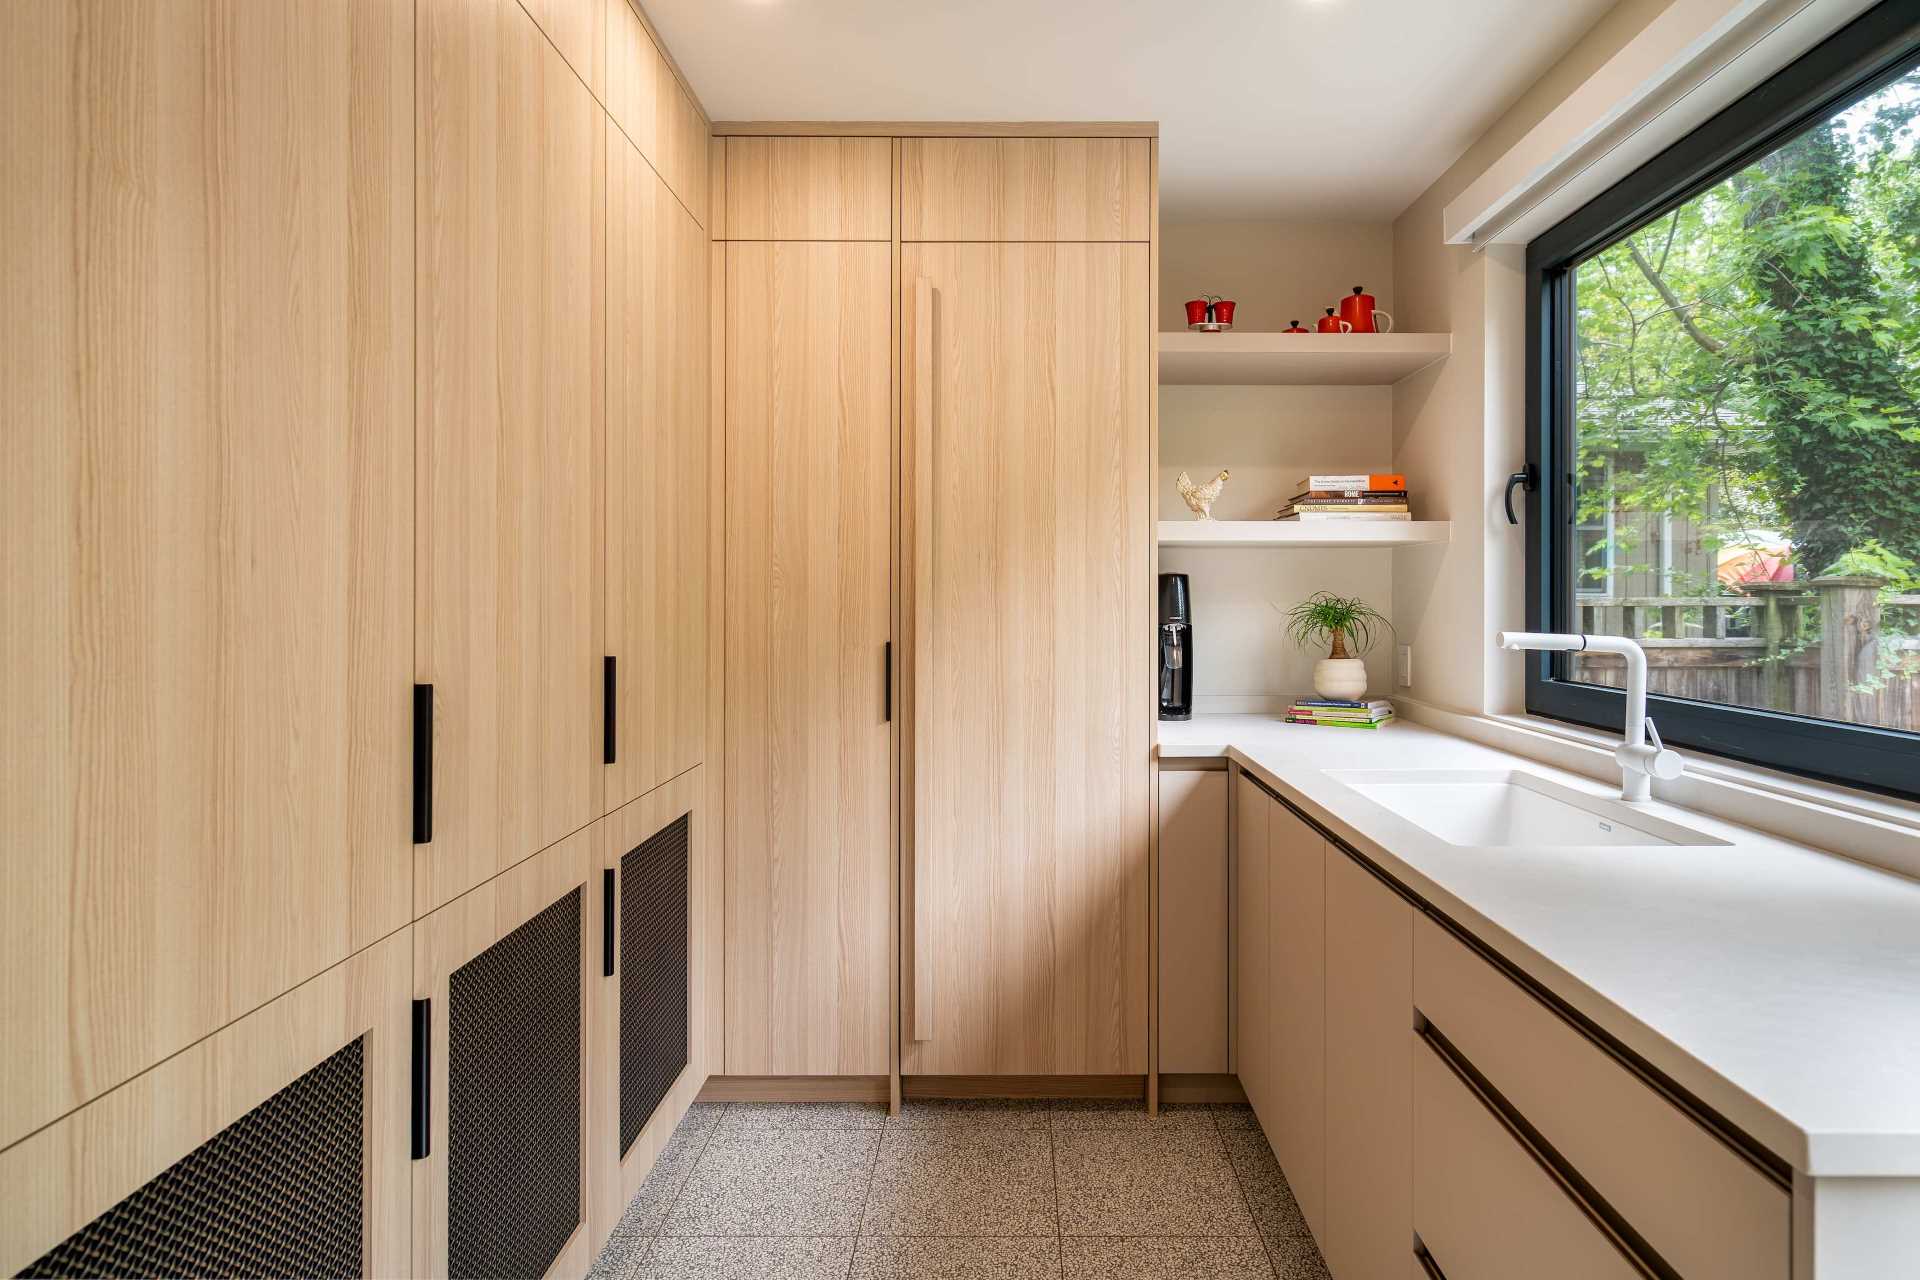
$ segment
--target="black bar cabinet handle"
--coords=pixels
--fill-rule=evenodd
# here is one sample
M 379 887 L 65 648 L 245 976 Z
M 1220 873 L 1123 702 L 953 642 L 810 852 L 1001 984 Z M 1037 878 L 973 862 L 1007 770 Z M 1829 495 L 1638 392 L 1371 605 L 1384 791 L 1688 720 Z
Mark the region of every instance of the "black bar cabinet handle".
M 610 654 L 603 658 L 603 763 L 609 765 L 616 763 L 616 707 L 617 701 L 616 658 Z
M 413 999 L 412 1004 L 411 1114 L 411 1159 L 424 1160 L 430 1154 L 431 1022 L 431 1003 L 429 999 Z
M 893 705 L 893 670 L 891 654 L 892 646 L 891 641 L 886 641 L 883 647 L 884 681 L 884 690 L 883 701 L 884 719 L 888 722 L 892 721 Z
M 613 867 L 603 868 L 603 976 L 612 977 L 615 972 L 615 910 L 616 872 Z
M 413 698 L 413 792 L 412 839 L 414 844 L 429 844 L 432 840 L 433 816 L 433 742 L 434 690 L 432 684 L 415 683 Z

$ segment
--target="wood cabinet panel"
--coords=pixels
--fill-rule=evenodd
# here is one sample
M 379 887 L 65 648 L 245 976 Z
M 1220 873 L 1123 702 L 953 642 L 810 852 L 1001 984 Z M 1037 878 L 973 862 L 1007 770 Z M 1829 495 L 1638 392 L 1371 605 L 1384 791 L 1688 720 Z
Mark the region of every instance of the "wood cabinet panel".
M 733 137 L 725 140 L 727 174 L 725 236 L 739 240 L 888 240 L 891 236 L 892 143 L 888 138 L 783 138 Z
M 709 452 L 707 334 L 708 265 L 706 236 L 626 138 L 614 130 L 608 136 L 605 624 L 607 653 L 616 659 L 615 761 L 607 770 L 604 808 L 614 809 L 699 763 L 704 749 L 707 669 L 707 511 L 722 483 Z
M 412 7 L 294 0 L 268 5 L 100 1 L 0 6 L 0 141 L 7 193 L 0 201 L 0 544 L 0 610 L 8 619 L 0 677 L 0 898 L 12 913 L 0 936 L 0 1146 L 18 1139 L 400 926 L 407 918 L 413 345 Z
M 1534 1280 L 1545 1275 L 1567 1280 L 1627 1280 L 1641 1275 L 1429 1046 L 1409 1034 L 1412 1045 L 1414 1152 L 1413 1204 L 1415 1229 L 1445 1275 L 1488 1280 Z
M 1326 1203 L 1327 1135 L 1327 936 L 1325 868 L 1329 853 L 1322 838 L 1284 806 L 1274 803 L 1269 831 L 1273 1056 L 1271 1070 L 1274 1121 L 1262 1123 L 1308 1223 L 1323 1247 L 1328 1239 Z
M 595 474 L 602 409 L 603 112 L 515 0 L 426 0 L 420 37 L 419 349 L 416 629 L 417 679 L 435 685 L 434 839 L 417 849 L 414 908 L 422 914 L 586 824 L 595 813 L 601 780 L 600 625 Z
M 1147 1065 L 1147 870 L 1150 722 L 1129 691 L 1149 688 L 1148 567 L 1147 416 L 1154 378 L 1148 360 L 1148 258 L 1146 245 L 966 245 L 914 245 L 902 251 L 903 370 L 905 546 L 915 548 L 902 617 L 915 618 L 911 638 L 915 867 L 910 980 L 917 1004 L 907 1012 L 926 1038 L 905 1044 L 904 1072 L 942 1074 L 1140 1073 Z M 925 280 L 927 306 L 916 318 L 917 282 Z
M 608 11 L 611 0 L 519 0 L 523 7 L 595 97 L 604 100 L 606 89 Z
M 363 1037 L 361 1086 L 364 1111 L 363 1275 L 408 1275 L 410 1171 L 408 1140 L 411 944 L 405 925 L 401 929 L 0 1153 L 0 1272 L 13 1276 L 358 1037 Z
M 890 247 L 884 243 L 752 243 L 727 246 L 726 469 L 727 532 L 726 759 L 727 782 L 726 1071 L 732 1075 L 885 1074 L 889 1063 L 891 977 L 888 956 L 893 857 L 885 647 L 891 633 Z
M 902 239 L 909 241 L 1148 241 L 1152 222 L 1150 143 L 1146 139 L 910 138 L 902 140 Z
M 1278 1119 L 1273 1078 L 1274 999 L 1270 963 L 1272 939 L 1270 833 L 1276 805 L 1269 796 L 1243 774 L 1236 779 L 1234 798 L 1235 858 L 1235 1005 L 1234 1068 L 1257 1118 L 1270 1134 L 1276 1130 Z
M 1159 774 L 1160 982 L 1160 1071 L 1174 1073 L 1224 1073 L 1228 1071 L 1228 950 L 1232 932 L 1229 925 L 1227 818 L 1229 795 L 1227 771 L 1163 771 Z
M 1412 1231 L 1412 1142 L 1413 906 L 1350 857 L 1328 845 L 1325 858 L 1326 1042 L 1325 1234 L 1321 1237 L 1329 1269 L 1344 1280 L 1402 1279 L 1408 1272 L 1407 1248 Z
M 702 227 L 708 224 L 709 128 L 698 108 L 685 91 L 638 14 L 623 0 L 606 0 L 607 82 L 605 101 L 609 115 Z

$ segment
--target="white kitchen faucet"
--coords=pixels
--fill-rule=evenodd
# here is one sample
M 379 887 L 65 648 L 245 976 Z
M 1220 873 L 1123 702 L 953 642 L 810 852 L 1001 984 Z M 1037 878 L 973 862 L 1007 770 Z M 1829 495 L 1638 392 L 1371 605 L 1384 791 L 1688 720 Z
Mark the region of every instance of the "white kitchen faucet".
M 1509 632 L 1496 634 L 1496 644 L 1500 649 L 1618 653 L 1626 659 L 1627 673 L 1624 741 L 1614 754 L 1622 770 L 1622 799 L 1631 803 L 1649 800 L 1652 778 L 1670 780 L 1681 776 L 1686 765 L 1679 754 L 1664 747 L 1646 709 L 1647 665 L 1644 650 L 1632 639 L 1599 635 Z

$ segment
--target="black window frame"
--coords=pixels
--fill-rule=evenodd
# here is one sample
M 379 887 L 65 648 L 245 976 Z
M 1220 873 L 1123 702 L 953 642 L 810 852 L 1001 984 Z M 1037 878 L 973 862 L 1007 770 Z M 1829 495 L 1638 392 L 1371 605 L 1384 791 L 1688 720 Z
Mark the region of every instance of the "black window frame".
M 1573 592 L 1562 589 L 1575 529 L 1575 479 L 1572 267 L 1716 184 L 1808 128 L 1909 71 L 1920 56 L 1920 9 L 1902 0 L 1883 0 L 1530 243 L 1527 249 L 1527 462 L 1539 482 L 1528 503 L 1526 609 L 1529 630 L 1574 631 Z M 1666 743 L 1904 798 L 1920 798 L 1920 734 L 1649 693 L 1649 709 Z M 1624 691 L 1569 680 L 1567 655 L 1528 652 L 1525 701 L 1527 713 L 1619 732 L 1624 718 Z

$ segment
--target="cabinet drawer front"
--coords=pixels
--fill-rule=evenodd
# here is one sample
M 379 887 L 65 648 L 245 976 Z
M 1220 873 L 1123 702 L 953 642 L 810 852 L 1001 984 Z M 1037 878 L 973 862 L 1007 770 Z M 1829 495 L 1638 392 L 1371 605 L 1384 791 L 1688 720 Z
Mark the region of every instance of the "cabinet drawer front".
M 1414 1185 L 1414 1230 L 1446 1276 L 1460 1280 L 1637 1280 L 1641 1273 L 1429 1046 L 1415 1038 L 1413 1045 Z
M 1680 1274 L 1701 1280 L 1785 1279 L 1789 1272 L 1790 1198 L 1783 1189 L 1556 1014 L 1428 918 L 1415 922 L 1415 995 L 1417 1008 Z
M 1150 146 L 1146 139 L 1070 138 L 927 138 L 902 141 L 902 240 L 914 241 L 1147 241 L 1151 224 Z

